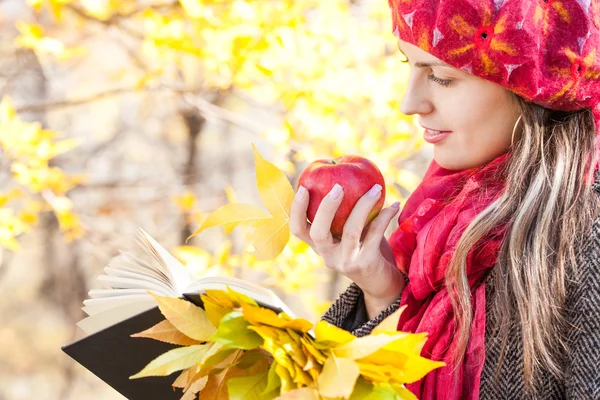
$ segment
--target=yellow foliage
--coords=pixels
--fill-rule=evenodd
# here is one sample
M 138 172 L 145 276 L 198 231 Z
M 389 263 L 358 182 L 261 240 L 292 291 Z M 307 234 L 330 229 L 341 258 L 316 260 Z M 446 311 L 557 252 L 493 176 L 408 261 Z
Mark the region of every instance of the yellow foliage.
M 289 213 L 294 195 L 294 191 L 285 174 L 274 165 L 264 159 L 254 146 L 256 177 L 258 190 L 269 215 L 256 206 L 245 204 L 229 204 L 221 207 L 209 215 L 197 231 L 193 233 L 192 237 L 211 227 L 218 226 L 223 226 L 228 234 L 239 225 L 245 225 L 255 228 L 252 236 L 251 243 L 255 257 L 260 260 L 272 260 L 282 252 L 290 237 L 289 226 Z
M 0 208 L 0 245 L 10 250 L 15 251 L 21 249 L 16 239 L 17 236 L 29 230 L 29 226 L 22 221 L 19 217 L 15 216 L 12 209 L 4 208 Z
M 194 345 L 176 348 L 158 357 L 150 363 L 140 372 L 130 377 L 130 379 L 135 379 L 150 376 L 167 376 L 174 372 L 185 369 L 202 362 L 205 358 L 214 344 L 206 344 Z
M 21 47 L 31 49 L 40 55 L 50 55 L 55 57 L 60 60 L 66 60 L 76 56 L 79 56 L 85 53 L 85 49 L 81 47 L 68 48 L 64 43 L 57 39 L 45 35 L 43 26 L 36 24 L 30 24 L 20 21 L 15 24 L 21 34 L 16 40 L 16 44 Z
M 187 301 L 179 299 L 156 295 L 151 293 L 158 305 L 161 312 L 168 320 L 172 324 L 185 335 L 190 338 L 199 341 L 207 341 L 217 330 L 207 317 L 204 310 Z
M 168 340 L 185 346 L 160 355 L 132 378 L 156 375 L 166 375 L 176 371 L 183 371 L 172 385 L 183 389 L 185 398 L 193 399 L 198 394 L 203 398 L 234 399 L 253 398 L 280 399 L 361 399 L 367 396 L 388 396 L 401 399 L 414 400 L 414 396 L 402 385 L 420 379 L 432 370 L 445 365 L 419 356 L 427 335 L 397 332 L 392 321 L 387 321 L 378 332 L 359 338 L 322 320 L 314 326 L 304 319 L 293 319 L 284 313 L 277 314 L 271 310 L 258 306 L 251 298 L 229 289 L 225 290 L 210 290 L 201 295 L 206 311 L 193 305 L 183 306 L 186 301 L 155 296 L 163 313 L 167 319 L 154 327 L 133 336 Z M 207 339 L 205 344 L 183 343 L 199 337 Z M 400 313 L 395 313 L 393 318 L 399 318 Z M 174 330 L 180 330 L 180 335 L 176 335 Z
M 353 392 L 356 381 L 361 373 L 358 365 L 354 360 L 345 358 L 338 358 L 332 353 L 326 362 L 319 377 L 319 393 L 324 396 L 329 397 L 340 397 L 348 399 Z
M 174 201 L 183 213 L 188 213 L 194 210 L 197 202 L 197 199 L 194 193 L 189 190 L 187 190 L 182 194 L 174 197 Z
M 0 149 L 7 157 L 14 182 L 21 186 L 11 189 L 5 194 L 0 194 L 0 207 L 12 203 L 11 217 L 6 220 L 0 236 L 0 245 L 15 250 L 19 248 L 15 238 L 36 224 L 38 214 L 46 208 L 54 212 L 67 241 L 81 236 L 83 229 L 77 216 L 73 211 L 74 207 L 66 193 L 84 180 L 82 176 L 69 176 L 62 169 L 48 165 L 52 159 L 79 145 L 77 140 L 57 140 L 57 133 L 43 129 L 39 123 L 24 122 L 19 119 L 9 98 L 5 97 L 0 104 Z M 39 203 L 40 197 L 45 201 L 44 206 Z

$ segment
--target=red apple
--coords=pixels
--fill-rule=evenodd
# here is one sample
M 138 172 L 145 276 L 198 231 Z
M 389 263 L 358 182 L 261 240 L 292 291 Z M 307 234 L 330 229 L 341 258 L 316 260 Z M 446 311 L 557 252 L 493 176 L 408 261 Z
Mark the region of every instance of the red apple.
M 381 195 L 367 218 L 366 224 L 370 223 L 378 214 L 382 208 L 385 200 L 385 183 L 384 178 L 376 165 L 366 158 L 354 155 L 348 155 L 332 159 L 320 159 L 309 164 L 302 172 L 298 181 L 297 188 L 302 186 L 307 189 L 309 196 L 309 204 L 307 212 L 307 218 L 312 224 L 318 208 L 322 200 L 330 191 L 337 182 L 343 189 L 343 199 L 332 221 L 331 232 L 334 237 L 341 238 L 344 225 L 356 203 L 364 195 L 376 184 L 382 185 Z

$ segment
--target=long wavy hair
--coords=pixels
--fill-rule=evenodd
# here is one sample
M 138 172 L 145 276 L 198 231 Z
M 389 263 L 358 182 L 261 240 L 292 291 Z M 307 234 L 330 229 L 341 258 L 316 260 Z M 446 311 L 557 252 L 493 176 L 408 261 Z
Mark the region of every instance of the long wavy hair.
M 554 111 L 526 101 L 514 94 L 522 115 L 521 122 L 522 136 L 513 143 L 512 153 L 506 167 L 506 186 L 501 196 L 475 218 L 462 235 L 446 273 L 445 282 L 451 296 L 459 337 L 454 360 L 456 367 L 463 361 L 469 338 L 473 313 L 465 260 L 470 249 L 497 224 L 507 223 L 507 233 L 500 250 L 497 263 L 491 270 L 494 295 L 488 298 L 490 320 L 497 322 L 489 327 L 496 338 L 500 333 L 502 340 L 500 360 L 495 375 L 496 380 L 504 359 L 511 326 L 516 326 L 522 337 L 525 387 L 528 392 L 535 391 L 537 374 L 542 367 L 561 380 L 565 378 L 561 358 L 568 347 L 564 337 L 568 325 L 564 312 L 568 278 L 573 276 L 577 264 L 578 250 L 599 212 L 600 203 L 586 179 L 593 179 L 589 164 L 594 153 L 595 127 L 591 109 L 569 112 Z

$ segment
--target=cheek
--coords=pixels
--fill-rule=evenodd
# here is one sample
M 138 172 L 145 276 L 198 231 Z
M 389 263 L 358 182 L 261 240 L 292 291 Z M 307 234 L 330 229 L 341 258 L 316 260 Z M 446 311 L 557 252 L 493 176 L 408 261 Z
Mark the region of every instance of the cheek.
M 499 89 L 494 86 L 492 87 L 487 87 L 487 91 L 482 88 L 478 90 L 472 89 L 471 93 L 481 93 L 481 96 L 463 96 L 453 108 L 456 115 L 461 115 L 460 121 L 466 137 L 464 139 L 470 141 L 475 144 L 488 145 L 510 145 L 512 133 L 513 122 L 516 118 L 515 107 L 511 105 L 510 100 L 505 89 Z
M 455 169 L 469 168 L 485 164 L 508 151 L 510 147 L 512 132 L 512 121 L 517 118 L 508 103 L 502 103 L 493 98 L 480 96 L 475 102 L 472 98 L 458 100 L 447 110 L 452 122 L 448 125 L 455 133 L 448 137 L 447 144 L 436 149 L 437 156 L 447 164 Z

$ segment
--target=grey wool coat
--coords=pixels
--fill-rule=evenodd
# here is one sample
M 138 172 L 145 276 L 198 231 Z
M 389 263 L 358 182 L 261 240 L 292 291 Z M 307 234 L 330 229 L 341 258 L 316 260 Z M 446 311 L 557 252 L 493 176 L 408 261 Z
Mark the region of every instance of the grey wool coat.
M 493 379 L 496 367 L 499 361 L 502 338 L 491 336 L 490 324 L 486 322 L 486 357 L 480 383 L 480 400 L 518 400 L 522 399 L 551 400 L 563 399 L 600 400 L 600 217 L 594 223 L 579 252 L 578 276 L 574 277 L 574 283 L 568 288 L 566 305 L 568 322 L 574 327 L 568 333 L 569 353 L 565 355 L 565 364 L 568 377 L 563 381 L 557 379 L 547 372 L 542 374 L 543 383 L 537 386 L 535 396 L 526 396 L 523 375 L 523 352 L 519 328 L 514 323 L 510 330 L 508 343 L 498 382 Z M 384 318 L 398 309 L 401 299 L 397 300 L 377 316 L 368 320 L 361 289 L 353 282 L 339 297 L 321 318 L 358 336 L 368 335 Z M 597 172 L 593 188 L 600 196 L 600 174 Z M 486 293 L 492 293 L 491 274 L 486 283 Z M 445 399 L 441 393 L 435 399 Z

